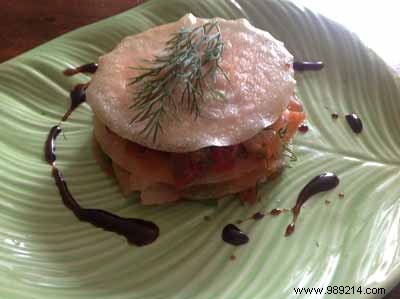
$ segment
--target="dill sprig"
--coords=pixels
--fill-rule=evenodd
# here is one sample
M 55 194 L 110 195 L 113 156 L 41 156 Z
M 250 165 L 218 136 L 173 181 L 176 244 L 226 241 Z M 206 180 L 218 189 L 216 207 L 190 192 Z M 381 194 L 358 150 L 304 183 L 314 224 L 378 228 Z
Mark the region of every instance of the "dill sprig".
M 151 136 L 154 143 L 158 134 L 163 132 L 162 121 L 165 117 L 169 117 L 173 120 L 179 118 L 177 114 L 178 106 L 188 109 L 196 119 L 201 113 L 201 103 L 205 98 L 205 89 L 209 92 L 213 99 L 220 99 L 225 100 L 224 94 L 216 89 L 211 85 L 216 81 L 217 70 L 221 72 L 228 81 L 229 79 L 222 69 L 219 63 L 224 51 L 224 44 L 218 22 L 215 20 L 194 28 L 183 28 L 173 35 L 171 39 L 166 42 L 165 55 L 156 56 L 152 61 L 145 61 L 150 66 L 144 67 L 131 67 L 144 72 L 131 80 L 130 85 L 137 85 L 137 91 L 133 95 L 134 103 L 129 107 L 137 111 L 130 124 L 148 121 L 141 132 L 147 137 Z M 178 91 L 182 91 L 181 95 L 177 95 Z M 206 80 L 209 76 L 212 81 Z
M 290 144 L 288 143 L 283 143 L 283 147 L 282 145 L 283 151 L 283 156 L 287 158 L 289 158 L 290 162 L 296 162 L 298 158 L 297 157 L 297 156 L 292 149 Z
M 289 162 L 296 162 L 297 160 L 297 156 L 292 149 L 291 144 L 288 142 L 283 142 L 282 145 L 282 156 L 289 159 Z M 278 135 L 280 139 L 283 139 L 284 138 L 286 133 L 287 133 L 288 126 L 287 125 L 282 128 L 278 130 Z M 289 163 L 286 165 L 290 168 L 291 167 L 290 163 Z

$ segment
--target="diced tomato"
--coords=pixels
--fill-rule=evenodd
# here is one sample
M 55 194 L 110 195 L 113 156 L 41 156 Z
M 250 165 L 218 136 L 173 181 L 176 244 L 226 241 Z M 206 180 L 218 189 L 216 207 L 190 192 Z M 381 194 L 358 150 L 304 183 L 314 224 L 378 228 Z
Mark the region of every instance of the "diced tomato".
M 286 109 L 276 123 L 275 121 L 275 123 L 270 127 L 278 133 L 283 130 L 284 134 L 280 137 L 285 141 L 289 141 L 296 132 L 299 125 L 305 120 L 306 116 L 307 115 L 303 112 L 294 111 Z
M 212 147 L 210 149 L 211 157 L 213 164 L 213 170 L 217 171 L 218 172 L 223 172 L 231 170 L 234 168 L 235 162 L 238 159 L 239 145 L 232 145 L 234 146 L 230 146 Z
M 147 149 L 143 150 L 143 147 L 120 137 L 108 129 L 106 129 L 106 126 L 96 119 L 95 122 L 95 129 L 94 131 L 95 137 L 101 149 L 105 153 L 116 163 L 130 173 L 134 173 L 142 178 L 142 180 L 147 182 L 146 186 L 155 183 L 165 183 L 174 184 L 174 179 L 168 160 L 168 153 Z
M 195 159 L 192 154 L 178 153 L 174 153 L 171 157 L 171 163 L 175 180 L 175 186 L 180 189 L 187 185 L 206 172 L 206 161 L 199 159 Z
M 287 122 L 286 133 L 284 136 L 284 141 L 289 141 L 292 137 L 297 131 L 298 126 L 305 120 L 305 113 L 303 112 L 297 112 L 289 111 L 291 112 L 287 112 Z
M 294 95 L 289 102 L 288 107 L 287 107 L 289 111 L 298 112 L 303 112 L 303 106 L 296 96 Z

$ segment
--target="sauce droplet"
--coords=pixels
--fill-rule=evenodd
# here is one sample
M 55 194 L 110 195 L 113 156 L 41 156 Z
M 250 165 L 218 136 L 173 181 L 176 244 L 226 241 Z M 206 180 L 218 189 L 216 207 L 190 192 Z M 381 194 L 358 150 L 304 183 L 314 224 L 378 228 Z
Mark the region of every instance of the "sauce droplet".
M 362 132 L 363 127 L 361 119 L 354 113 L 353 113 L 345 116 L 346 120 L 354 133 L 358 134 Z
M 299 72 L 306 71 L 318 71 L 324 68 L 324 63 L 321 61 L 317 61 L 313 62 L 309 61 L 297 61 L 293 63 L 293 67 L 295 71 L 301 71 Z
M 98 67 L 98 64 L 96 63 L 88 63 L 75 68 L 69 68 L 64 71 L 64 75 L 68 76 L 72 76 L 79 73 L 90 73 L 92 74 L 96 72 Z
M 331 115 L 332 119 L 336 120 L 336 118 L 337 120 L 339 116 L 338 113 L 332 113 Z
M 314 195 L 321 192 L 328 191 L 335 188 L 339 183 L 339 178 L 333 173 L 328 172 L 319 175 L 313 178 L 301 191 L 298 197 L 295 206 L 292 208 L 293 216 L 292 222 L 288 226 L 285 233 L 285 236 L 288 236 L 294 232 L 296 222 L 302 206 L 309 199 Z
M 70 101 L 71 99 L 70 107 L 67 111 L 62 118 L 62 121 L 66 121 L 74 110 L 81 104 L 86 101 L 86 90 L 89 84 L 87 83 L 85 84 L 77 84 L 74 88 L 70 93 Z
M 44 150 L 45 159 L 50 165 L 54 165 L 54 164 L 56 160 L 56 153 L 55 155 L 56 147 L 55 140 L 61 132 L 61 127 L 57 125 L 58 126 L 53 126 L 50 131 L 47 139 L 45 143 Z
M 56 166 L 55 143 L 57 136 L 61 133 L 61 129 L 58 125 L 51 128 L 45 143 L 44 155 L 46 160 L 52 167 L 52 175 L 54 178 L 63 202 L 66 207 L 70 209 L 79 220 L 88 222 L 97 227 L 123 235 L 128 241 L 130 243 L 140 246 L 146 245 L 152 243 L 158 238 L 159 232 L 158 226 L 152 222 L 140 219 L 132 218 L 123 218 L 103 210 L 82 208 L 73 197 L 69 190 L 66 182 L 62 174 Z
M 222 234 L 222 239 L 226 242 L 232 245 L 239 246 L 237 245 L 242 245 L 248 243 L 249 239 L 249 237 L 237 227 L 233 224 L 229 224 L 224 227 Z
M 287 227 L 285 232 L 285 236 L 289 236 L 290 235 L 294 232 L 295 228 L 295 223 L 290 223 Z
M 280 209 L 274 209 L 270 211 L 270 214 L 274 216 L 280 215 L 282 212 L 282 210 Z
M 260 219 L 264 218 L 265 214 L 261 212 L 256 212 L 256 213 L 252 215 L 252 218 L 255 220 L 262 220 Z
M 302 133 L 306 133 L 309 129 L 308 125 L 304 124 L 300 124 L 298 127 L 298 131 Z

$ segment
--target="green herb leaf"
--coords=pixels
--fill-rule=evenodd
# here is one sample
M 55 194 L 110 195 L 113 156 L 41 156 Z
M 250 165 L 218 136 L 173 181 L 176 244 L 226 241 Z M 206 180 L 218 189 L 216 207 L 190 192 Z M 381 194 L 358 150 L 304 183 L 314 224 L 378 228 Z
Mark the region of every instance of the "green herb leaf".
M 151 61 L 146 61 L 149 66 L 130 67 L 130 69 L 144 71 L 139 75 L 131 79 L 128 86 L 136 86 L 138 91 L 133 94 L 133 104 L 129 107 L 136 110 L 136 114 L 132 119 L 131 123 L 147 122 L 141 133 L 148 137 L 151 136 L 155 144 L 158 134 L 162 132 L 162 120 L 169 115 L 172 120 L 177 119 L 178 105 L 187 109 L 196 118 L 201 115 L 201 102 L 204 101 L 205 91 L 206 89 L 214 100 L 226 100 L 225 95 L 212 86 L 216 79 L 217 71 L 221 72 L 225 79 L 230 80 L 219 64 L 224 50 L 224 44 L 218 22 L 215 20 L 198 27 L 192 28 L 183 28 L 172 35 L 171 39 L 166 42 L 165 55 L 157 56 Z M 176 95 L 178 88 L 183 91 L 181 95 Z M 211 77 L 211 83 L 206 80 Z
M 278 130 L 278 134 L 281 140 L 282 139 L 283 139 L 287 131 L 287 124 L 286 126 Z

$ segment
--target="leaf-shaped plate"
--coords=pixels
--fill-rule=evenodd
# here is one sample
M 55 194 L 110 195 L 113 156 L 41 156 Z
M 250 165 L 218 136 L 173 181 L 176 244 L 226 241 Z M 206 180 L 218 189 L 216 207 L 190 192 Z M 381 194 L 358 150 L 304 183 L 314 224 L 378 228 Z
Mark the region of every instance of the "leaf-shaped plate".
M 154 298 L 302 298 L 310 295 L 295 295 L 294 287 L 344 286 L 385 287 L 387 291 L 400 279 L 400 171 L 399 149 L 400 145 L 400 91 L 398 81 L 381 59 L 361 44 L 358 38 L 339 25 L 317 14 L 284 1 L 244 0 L 238 1 L 154 0 L 127 12 L 62 36 L 0 66 L 0 208 L 0 298 Z M 50 174 L 50 168 L 43 160 L 43 144 L 50 127 L 57 123 L 69 104 L 68 95 L 74 84 L 90 80 L 83 74 L 68 79 L 61 73 L 65 68 L 93 61 L 114 47 L 124 36 L 140 32 L 150 27 L 175 20 L 188 12 L 203 17 L 221 16 L 227 18 L 245 17 L 256 26 L 269 31 L 286 45 L 298 60 L 323 60 L 326 66 L 322 71 L 298 74 L 298 93 L 306 108 L 310 132 L 296 137 L 294 146 L 300 160 L 278 180 L 263 187 L 261 203 L 253 207 L 242 207 L 237 200 L 224 199 L 218 207 L 188 202 L 170 206 L 142 207 L 135 198 L 127 200 L 122 197 L 115 182 L 102 172 L 94 160 L 91 147 L 92 113 L 87 105 L 81 106 L 64 125 L 66 138 L 58 138 L 58 164 L 69 182 L 71 190 L 83 206 L 108 209 L 123 216 L 140 217 L 155 221 L 161 227 L 161 236 L 157 242 L 142 248 L 129 246 L 124 238 L 78 221 L 62 204 Z M 226 223 L 246 218 L 259 209 L 289 208 L 294 204 L 297 194 L 309 179 L 324 171 L 335 171 L 342 181 L 335 191 L 315 196 L 306 206 L 300 217 L 295 234 L 286 239 L 283 234 L 290 217 L 289 213 L 255 222 L 247 221 L 240 226 L 250 235 L 250 243 L 241 247 L 233 247 L 221 241 L 221 229 Z M 364 123 L 364 133 L 355 136 L 343 118 L 349 112 L 358 112 Z M 337 295 L 316 295 L 312 298 L 341 297 Z M 331 120 L 330 112 L 338 112 L 339 119 Z M 351 298 L 364 298 L 368 295 L 355 293 Z M 344 192 L 344 199 L 338 199 L 338 191 Z M 202 218 L 206 215 L 212 217 L 208 222 Z

